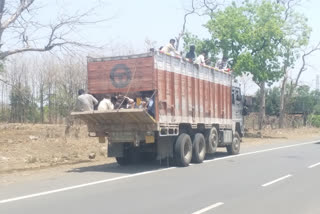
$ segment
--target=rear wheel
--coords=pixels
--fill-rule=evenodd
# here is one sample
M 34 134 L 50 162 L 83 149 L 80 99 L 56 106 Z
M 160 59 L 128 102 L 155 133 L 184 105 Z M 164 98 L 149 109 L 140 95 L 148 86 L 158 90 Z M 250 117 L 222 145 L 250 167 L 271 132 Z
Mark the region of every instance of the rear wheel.
M 239 132 L 235 132 L 235 135 L 234 135 L 232 144 L 231 144 L 227 146 L 226 147 L 227 151 L 229 155 L 235 155 L 239 154 L 240 150 L 240 137 L 238 133 Z
M 178 166 L 184 166 L 182 167 L 188 166 L 192 158 L 192 144 L 190 136 L 187 134 L 183 133 L 181 134 L 180 134 L 176 141 L 175 146 L 175 159 Z
M 116 157 L 116 160 L 119 165 L 124 166 L 129 164 L 130 162 L 129 158 L 126 156 L 122 157 Z
M 129 149 L 124 149 L 122 157 L 116 157 L 117 162 L 118 164 L 123 166 L 125 165 L 132 164 L 140 162 L 140 158 L 141 159 L 139 150 L 134 148 L 127 148 Z
M 193 146 L 193 150 L 192 161 L 196 163 L 202 163 L 205 157 L 206 151 L 206 146 L 205 139 L 202 133 L 197 133 L 194 137 L 192 144 Z
M 214 127 L 212 128 L 208 131 L 206 132 L 205 136 L 207 151 L 206 149 L 207 153 L 211 154 L 215 153 L 218 146 L 218 133 L 216 128 Z

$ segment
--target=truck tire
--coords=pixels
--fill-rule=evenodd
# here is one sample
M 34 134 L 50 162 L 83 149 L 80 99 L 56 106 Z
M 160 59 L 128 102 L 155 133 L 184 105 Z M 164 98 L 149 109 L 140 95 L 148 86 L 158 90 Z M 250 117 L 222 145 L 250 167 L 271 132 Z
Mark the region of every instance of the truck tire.
M 125 149 L 123 152 L 123 157 L 116 157 L 117 163 L 122 166 L 123 166 L 140 162 L 140 152 L 138 150 L 131 148 L 129 149 Z
M 206 149 L 207 153 L 211 154 L 215 153 L 218 146 L 218 132 L 216 128 L 214 127 L 212 128 L 208 131 L 205 133 L 206 146 L 208 148 Z
M 202 163 L 205 157 L 206 151 L 206 144 L 204 136 L 200 133 L 196 133 L 193 139 L 193 140 L 192 144 L 193 148 L 192 162 L 197 163 Z
M 180 166 L 184 167 L 188 166 L 192 158 L 192 144 L 190 136 L 187 134 L 184 133 L 180 134 L 176 141 L 174 149 L 175 153 L 175 160 L 177 165 Z
M 227 146 L 226 147 L 227 151 L 229 155 L 235 155 L 239 154 L 240 150 L 240 138 L 238 132 L 235 132 L 233 139 L 233 140 L 232 144 L 231 144 Z
M 126 156 L 122 157 L 116 157 L 116 160 L 119 165 L 122 166 L 128 165 L 130 162 L 130 161 L 128 157 L 129 156 Z

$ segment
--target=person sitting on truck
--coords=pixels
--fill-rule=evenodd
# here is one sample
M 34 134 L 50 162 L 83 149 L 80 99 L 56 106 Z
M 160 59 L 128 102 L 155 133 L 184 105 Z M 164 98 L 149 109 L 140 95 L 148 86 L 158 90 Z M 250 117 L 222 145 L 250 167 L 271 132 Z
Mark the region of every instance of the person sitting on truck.
M 147 110 L 148 114 L 150 114 L 153 118 L 155 115 L 155 110 L 154 103 L 154 99 L 153 97 L 151 98 L 146 97 L 147 105 Z
M 194 63 L 196 65 L 197 65 L 198 68 L 199 66 L 200 65 L 206 65 L 206 61 L 205 59 L 207 54 L 206 51 L 202 51 L 201 53 L 196 59 Z
M 162 48 L 161 51 L 165 52 L 164 53 L 172 55 L 172 54 L 175 55 L 179 55 L 178 51 L 176 51 L 174 44 L 175 46 L 175 39 L 170 39 L 169 43 Z
M 215 66 L 216 67 L 220 69 L 226 69 L 228 65 L 228 58 L 225 56 L 223 56 L 222 59 L 218 60 Z
M 76 110 L 79 111 L 90 111 L 94 110 L 94 106 L 98 104 L 98 102 L 96 98 L 90 94 L 84 93 L 86 92 L 82 89 L 79 89 L 78 94 L 79 95 L 77 99 L 76 106 Z
M 101 111 L 111 110 L 115 108 L 114 107 L 113 103 L 112 103 L 110 98 L 106 97 L 108 98 L 103 98 L 105 99 L 101 100 L 98 106 L 98 110 Z
M 195 50 L 195 45 L 190 45 L 190 47 L 189 51 L 186 55 L 186 59 L 187 59 L 191 62 L 193 62 L 194 61 L 196 57 Z

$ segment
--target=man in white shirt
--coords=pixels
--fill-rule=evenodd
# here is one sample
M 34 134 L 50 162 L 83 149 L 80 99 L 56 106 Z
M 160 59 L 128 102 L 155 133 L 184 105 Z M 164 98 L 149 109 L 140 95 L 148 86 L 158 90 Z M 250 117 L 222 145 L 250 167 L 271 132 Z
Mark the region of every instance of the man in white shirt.
M 196 59 L 194 63 L 194 64 L 201 65 L 199 64 L 203 65 L 206 65 L 205 59 L 206 55 L 206 53 L 207 52 L 203 51 L 202 52 Z
M 112 102 L 111 103 L 111 99 L 107 98 L 103 98 L 105 99 L 101 100 L 98 106 L 98 110 L 100 111 L 113 110 L 114 108 L 114 106 Z
M 78 96 L 79 95 L 77 99 L 76 108 L 77 111 L 90 111 L 94 110 L 94 106 L 98 104 L 98 102 L 96 98 L 89 94 L 86 94 L 84 90 L 82 89 L 81 88 L 78 92 Z
M 179 55 L 178 51 L 176 51 L 174 44 L 175 46 L 175 39 L 170 39 L 170 40 L 169 44 L 166 45 L 160 50 L 167 54 L 174 55 Z

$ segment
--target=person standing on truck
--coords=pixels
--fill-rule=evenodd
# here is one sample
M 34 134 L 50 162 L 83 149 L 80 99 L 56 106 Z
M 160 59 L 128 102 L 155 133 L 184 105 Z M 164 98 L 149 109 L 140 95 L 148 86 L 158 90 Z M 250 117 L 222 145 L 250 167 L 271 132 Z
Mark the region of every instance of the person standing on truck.
M 77 99 L 76 108 L 77 111 L 90 111 L 94 110 L 94 106 L 98 104 L 98 103 L 97 99 L 90 94 L 86 94 L 84 90 L 83 89 L 79 89 L 78 94 L 79 95 Z
M 170 39 L 169 43 L 162 48 L 161 51 L 165 52 L 164 53 L 172 55 L 172 54 L 177 55 L 181 55 L 177 52 L 179 51 L 176 51 L 175 46 L 175 39 Z
M 190 45 L 190 47 L 189 51 L 186 55 L 186 58 L 191 62 L 193 62 L 196 58 L 195 49 L 195 45 Z

